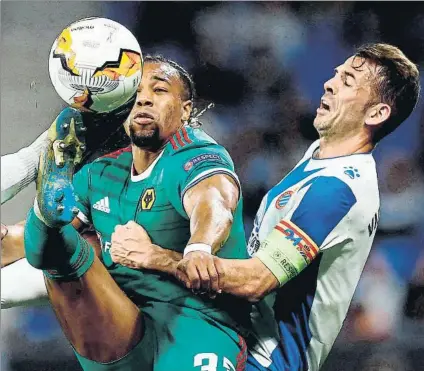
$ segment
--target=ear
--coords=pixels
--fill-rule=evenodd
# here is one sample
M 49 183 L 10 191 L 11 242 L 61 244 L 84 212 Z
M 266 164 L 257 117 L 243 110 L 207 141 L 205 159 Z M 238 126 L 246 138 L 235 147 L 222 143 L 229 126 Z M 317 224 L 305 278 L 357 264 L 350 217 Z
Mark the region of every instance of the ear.
M 188 100 L 183 102 L 181 116 L 182 116 L 181 119 L 183 122 L 187 121 L 190 117 L 193 108 L 193 104 L 191 100 Z
M 374 127 L 379 126 L 389 118 L 391 114 L 391 107 L 387 104 L 383 103 L 379 103 L 375 105 L 374 105 L 367 110 L 365 120 L 365 124 Z

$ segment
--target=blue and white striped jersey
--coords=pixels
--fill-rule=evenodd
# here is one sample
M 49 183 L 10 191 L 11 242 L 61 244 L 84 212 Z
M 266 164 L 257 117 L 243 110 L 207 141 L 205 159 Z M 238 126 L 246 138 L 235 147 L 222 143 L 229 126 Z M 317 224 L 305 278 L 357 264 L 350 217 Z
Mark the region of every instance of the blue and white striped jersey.
M 310 264 L 295 277 L 256 305 L 252 316 L 255 334 L 250 345 L 251 354 L 247 370 L 318 370 L 326 358 L 341 328 L 374 239 L 379 214 L 379 196 L 375 163 L 371 153 L 346 156 L 328 159 L 313 159 L 313 154 L 319 147 L 319 140 L 311 145 L 302 159 L 286 177 L 266 194 L 257 213 L 248 246 L 251 256 L 255 253 L 261 243 L 274 228 L 282 232 L 282 237 L 292 241 L 294 246 Z

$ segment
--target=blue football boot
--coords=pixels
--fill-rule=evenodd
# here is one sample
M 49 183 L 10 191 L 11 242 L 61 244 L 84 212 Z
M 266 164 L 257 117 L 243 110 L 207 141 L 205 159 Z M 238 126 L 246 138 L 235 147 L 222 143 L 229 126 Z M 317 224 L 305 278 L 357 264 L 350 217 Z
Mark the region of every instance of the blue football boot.
M 37 181 L 37 203 L 43 221 L 50 227 L 61 227 L 71 222 L 78 213 L 74 191 L 73 192 L 72 180 L 75 168 L 82 160 L 83 154 L 85 150 L 85 136 L 86 128 L 83 123 L 81 112 L 73 108 L 67 107 L 57 117 L 48 131 L 48 136 L 49 144 L 45 152 L 41 154 L 40 159 Z

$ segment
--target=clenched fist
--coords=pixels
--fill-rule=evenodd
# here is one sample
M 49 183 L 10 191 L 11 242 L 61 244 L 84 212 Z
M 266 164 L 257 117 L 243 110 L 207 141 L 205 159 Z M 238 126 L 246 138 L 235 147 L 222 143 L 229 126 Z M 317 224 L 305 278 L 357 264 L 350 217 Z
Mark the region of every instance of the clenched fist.
M 150 238 L 144 228 L 133 221 L 129 221 L 127 224 L 116 226 L 112 237 L 110 253 L 113 261 L 125 266 L 136 269 L 147 269 L 151 268 L 150 263 L 152 257 L 160 247 L 153 245 Z

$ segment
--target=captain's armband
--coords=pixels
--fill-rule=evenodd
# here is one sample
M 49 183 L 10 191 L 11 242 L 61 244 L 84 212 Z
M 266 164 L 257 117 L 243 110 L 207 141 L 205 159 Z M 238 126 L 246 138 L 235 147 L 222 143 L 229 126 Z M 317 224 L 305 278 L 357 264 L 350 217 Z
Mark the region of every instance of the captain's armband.
M 308 236 L 294 224 L 289 221 L 281 220 L 262 243 L 255 256 L 261 260 L 268 269 L 272 272 L 279 282 L 280 287 L 299 274 L 302 270 L 306 268 L 317 255 L 319 251 L 318 247 L 309 236 Z

